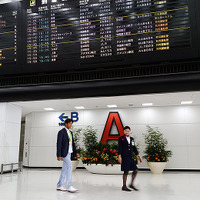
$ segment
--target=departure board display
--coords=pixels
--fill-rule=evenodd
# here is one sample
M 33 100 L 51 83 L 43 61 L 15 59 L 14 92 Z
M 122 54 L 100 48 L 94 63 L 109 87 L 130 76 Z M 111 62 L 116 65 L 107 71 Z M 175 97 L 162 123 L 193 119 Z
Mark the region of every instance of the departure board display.
M 17 25 L 18 7 L 18 3 L 10 4 L 0 5 L 0 67 L 7 66 L 12 64 L 16 65 L 17 63 Z
M 130 66 L 135 65 L 179 61 L 198 58 L 199 54 L 197 42 L 199 37 L 196 31 L 198 26 L 198 19 L 196 15 L 199 9 L 195 8 L 197 0 L 192 1 L 184 0 L 23 0 L 17 4 L 11 4 L 0 5 L 0 74 L 12 74 L 9 65 L 12 65 L 13 73 L 28 73 L 51 72 L 58 72 L 72 70 Z
M 114 0 L 49 0 L 40 0 L 34 1 L 26 1 L 27 7 L 27 63 L 55 62 L 59 60 L 76 59 L 81 59 L 102 58 L 155 51 L 161 51 L 182 46 L 190 46 L 190 41 L 188 7 L 186 0 Z

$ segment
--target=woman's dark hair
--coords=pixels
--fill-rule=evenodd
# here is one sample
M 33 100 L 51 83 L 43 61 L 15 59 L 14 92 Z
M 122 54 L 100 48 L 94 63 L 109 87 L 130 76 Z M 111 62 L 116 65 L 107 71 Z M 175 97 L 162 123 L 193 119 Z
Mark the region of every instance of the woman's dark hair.
M 73 123 L 73 120 L 69 118 L 65 120 L 65 124 L 67 124 L 71 122 Z
M 131 130 L 132 129 L 128 126 L 126 126 L 125 125 L 124 130 L 127 129 Z

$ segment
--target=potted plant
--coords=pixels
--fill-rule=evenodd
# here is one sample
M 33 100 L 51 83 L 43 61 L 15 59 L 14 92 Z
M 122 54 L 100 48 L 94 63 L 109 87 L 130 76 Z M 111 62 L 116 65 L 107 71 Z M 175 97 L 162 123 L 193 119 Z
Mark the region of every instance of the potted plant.
M 83 130 L 83 141 L 85 148 L 81 153 L 81 159 L 85 168 L 89 171 L 93 173 L 104 174 L 121 174 L 121 166 L 118 162 L 118 144 L 115 142 L 111 143 L 106 143 L 98 142 L 97 140 L 97 136 L 95 128 L 94 130 L 90 125 Z M 133 155 L 133 158 L 137 159 L 136 155 Z
M 147 131 L 148 133 L 144 135 L 145 142 L 146 146 L 144 151 L 144 155 L 143 158 L 147 160 L 148 165 L 152 173 L 157 174 L 161 174 L 166 166 L 168 160 L 172 155 L 172 151 L 167 149 L 168 140 L 164 138 L 163 135 L 158 128 L 152 128 L 151 126 L 147 126 Z
M 79 144 L 80 140 L 80 136 L 82 129 L 83 128 L 72 128 L 72 130 L 74 138 L 74 142 L 76 146 L 77 150 L 77 153 L 80 153 L 81 149 Z M 74 158 L 73 156 L 71 157 L 72 163 L 72 170 L 75 171 L 79 163 L 79 159 L 75 156 Z
M 118 145 L 115 143 L 110 144 L 108 143 L 102 144 L 101 142 L 97 142 L 95 147 L 94 147 L 93 151 L 90 152 L 86 151 L 82 154 L 82 161 L 85 167 L 89 172 L 101 174 L 120 174 L 120 165 L 118 162 Z

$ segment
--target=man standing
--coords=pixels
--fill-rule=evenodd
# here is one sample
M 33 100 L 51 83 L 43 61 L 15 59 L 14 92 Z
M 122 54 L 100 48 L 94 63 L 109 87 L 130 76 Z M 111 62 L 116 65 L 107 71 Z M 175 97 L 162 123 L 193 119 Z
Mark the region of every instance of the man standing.
M 65 128 L 64 128 L 58 132 L 57 141 L 57 160 L 60 161 L 61 161 L 62 159 L 63 163 L 62 169 L 59 181 L 57 184 L 57 190 L 59 191 L 63 191 L 74 192 L 79 191 L 73 187 L 72 188 L 71 182 L 72 168 L 71 155 L 79 157 L 79 154 L 76 153 L 76 149 L 73 137 L 73 133 L 70 130 L 71 126 L 72 128 L 73 120 L 71 119 L 66 119 L 65 122 Z M 66 177 L 66 188 L 63 187 L 64 182 Z

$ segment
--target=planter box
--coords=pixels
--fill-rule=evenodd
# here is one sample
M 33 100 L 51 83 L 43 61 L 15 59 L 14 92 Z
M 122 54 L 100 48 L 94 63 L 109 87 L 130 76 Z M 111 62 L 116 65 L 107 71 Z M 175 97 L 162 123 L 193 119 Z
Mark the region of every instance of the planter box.
M 150 169 L 153 174 L 162 174 L 162 173 L 166 166 L 167 162 L 147 162 L 148 165 Z
M 72 163 L 72 171 L 75 171 L 79 163 L 79 160 L 73 160 Z
M 83 164 L 84 166 L 89 172 L 97 174 L 105 174 L 110 175 L 123 174 L 123 172 L 121 170 L 121 166 L 120 164 L 116 164 L 112 166 L 110 165 L 107 166 L 102 164 L 90 164 L 92 165 Z

